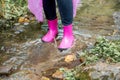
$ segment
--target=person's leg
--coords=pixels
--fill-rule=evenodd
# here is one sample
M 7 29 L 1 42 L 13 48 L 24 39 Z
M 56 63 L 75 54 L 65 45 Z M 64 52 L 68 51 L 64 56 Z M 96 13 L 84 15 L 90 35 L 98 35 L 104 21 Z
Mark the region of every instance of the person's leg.
M 63 32 L 63 38 L 58 48 L 61 49 L 66 49 L 71 48 L 73 43 L 74 39 L 72 28 L 73 16 L 73 5 L 72 0 L 57 0 L 58 5 L 60 14 L 62 21 L 64 34 Z
M 53 20 L 57 18 L 56 13 L 56 7 L 55 0 L 43 0 L 43 7 L 45 15 L 48 21 L 49 20 Z
M 56 11 L 56 7 L 55 0 L 43 0 L 43 7 L 45 15 L 48 21 L 48 25 L 49 29 L 46 35 L 42 37 L 42 41 L 45 42 L 52 42 L 58 33 L 57 26 L 58 28 L 57 20 Z
M 73 5 L 72 0 L 57 0 L 58 5 L 60 14 L 62 20 L 62 24 L 65 26 L 69 26 L 67 25 L 72 24 L 73 20 Z

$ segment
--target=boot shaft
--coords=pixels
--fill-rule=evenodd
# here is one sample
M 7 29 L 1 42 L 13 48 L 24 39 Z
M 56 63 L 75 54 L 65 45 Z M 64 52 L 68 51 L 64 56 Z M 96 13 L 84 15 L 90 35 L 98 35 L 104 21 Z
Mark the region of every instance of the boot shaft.
M 57 21 L 59 20 L 55 19 L 53 20 L 48 20 L 48 26 L 49 30 L 57 30 L 58 28 L 58 22 Z
M 63 32 L 64 36 L 69 36 L 73 35 L 73 28 L 71 23 L 70 25 L 66 26 L 63 27 L 63 28 L 64 34 Z

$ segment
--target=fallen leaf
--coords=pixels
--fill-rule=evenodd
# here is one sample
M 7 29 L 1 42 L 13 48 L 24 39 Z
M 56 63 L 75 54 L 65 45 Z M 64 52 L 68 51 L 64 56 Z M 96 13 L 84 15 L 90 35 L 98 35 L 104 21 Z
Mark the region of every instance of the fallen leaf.
M 62 71 L 58 70 L 51 76 L 54 78 L 63 79 L 63 75 L 64 73 Z
M 75 55 L 68 55 L 66 56 L 64 61 L 68 63 L 73 61 L 77 58 L 76 57 Z
M 24 22 L 30 22 L 30 20 L 26 18 L 25 17 Z
M 42 80 L 51 80 L 48 78 L 43 76 L 41 79 Z
M 18 21 L 19 23 L 23 23 L 25 18 L 24 17 L 20 17 Z

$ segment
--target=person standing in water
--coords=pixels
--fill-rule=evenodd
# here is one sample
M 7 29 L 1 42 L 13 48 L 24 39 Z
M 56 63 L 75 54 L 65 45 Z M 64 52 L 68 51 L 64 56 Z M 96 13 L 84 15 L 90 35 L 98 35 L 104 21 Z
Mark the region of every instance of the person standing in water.
M 36 0 L 37 1 L 32 0 L 28 0 L 29 6 L 28 4 L 30 11 L 31 9 L 31 11 L 36 17 L 38 21 L 42 20 L 44 18 L 40 15 L 43 15 L 40 13 L 42 12 L 41 9 L 42 6 L 45 14 L 45 18 L 46 17 L 48 24 L 48 29 L 49 29 L 47 33 L 40 39 L 44 42 L 50 43 L 48 42 L 53 42 L 55 37 L 57 36 L 58 32 L 58 21 L 56 13 L 56 1 L 57 1 L 59 11 L 63 27 L 63 35 L 62 42 L 61 40 L 59 47 L 58 45 L 58 49 L 63 50 L 71 48 L 73 44 L 75 39 L 73 33 L 73 24 L 72 26 L 73 20 L 74 15 L 75 17 L 76 11 L 76 4 L 77 4 L 79 0 Z
M 73 24 L 72 26 L 73 20 L 73 5 L 72 0 L 57 0 L 57 2 L 59 10 L 62 23 L 63 27 L 63 37 L 61 42 L 58 48 L 58 49 L 62 50 L 67 49 L 72 47 L 74 40 L 73 31 L 72 27 L 73 29 Z M 55 0 L 43 0 L 43 7 L 45 14 L 46 18 L 48 21 L 48 27 L 49 29 L 47 33 L 43 38 L 42 36 L 42 41 L 45 42 L 53 42 L 55 37 L 57 36 L 58 32 L 58 25 L 57 20 L 58 22 L 56 12 L 56 6 L 55 2 L 56 4 Z

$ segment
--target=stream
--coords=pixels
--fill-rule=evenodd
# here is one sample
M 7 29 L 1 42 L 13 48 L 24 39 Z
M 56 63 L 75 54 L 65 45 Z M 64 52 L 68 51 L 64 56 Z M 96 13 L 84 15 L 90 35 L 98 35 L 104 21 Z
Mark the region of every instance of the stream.
M 54 41 L 53 43 L 44 43 L 41 41 L 41 37 L 47 32 L 47 28 L 46 23 L 38 23 L 37 21 L 27 24 L 22 24 L 16 23 L 14 24 L 14 28 L 12 30 L 4 31 L 0 33 L 0 80 L 41 80 L 41 77 L 44 76 L 48 77 L 52 80 L 60 80 L 58 79 L 52 78 L 51 75 L 58 69 L 62 67 L 67 67 L 65 68 L 71 69 L 82 64 L 82 61 L 77 60 L 72 62 L 73 63 L 66 63 L 64 60 L 65 56 L 71 54 L 75 54 L 75 55 L 85 49 L 93 47 L 96 41 L 96 39 L 100 36 L 105 36 L 107 39 L 112 40 L 120 40 L 120 12 L 116 12 L 115 11 L 111 18 L 111 16 L 100 15 L 94 16 L 89 14 L 89 12 L 87 16 L 85 16 L 82 14 L 82 18 L 79 14 L 80 10 L 78 13 L 78 17 L 75 18 L 74 23 L 73 31 L 75 38 L 76 39 L 72 48 L 61 52 L 56 48 L 59 44 L 63 34 L 62 28 L 60 22 L 59 28 L 59 32 L 58 36 Z M 93 69 L 97 70 L 92 72 L 88 75 L 92 77 L 85 80 L 96 80 L 100 77 L 98 80 L 120 80 L 120 70 L 119 63 L 115 65 L 108 65 L 103 63 L 97 63 L 97 64 L 90 66 L 92 67 L 86 66 L 85 69 L 86 71 L 88 68 L 95 68 Z M 107 79 L 106 76 L 101 78 L 101 76 L 104 76 L 101 74 L 107 75 Z M 84 73 L 86 74 L 80 74 L 84 76 L 88 74 L 89 73 Z M 110 73 L 111 72 L 105 73 L 105 72 L 110 71 L 110 70 L 114 71 Z M 111 74 L 114 73 L 114 76 L 110 76 L 108 75 L 113 75 Z M 103 73 L 100 74 L 100 71 L 103 71 Z M 103 67 L 98 67 L 101 66 L 104 65 Z M 80 80 L 84 80 L 86 79 L 82 79 Z M 109 68 L 105 68 L 108 67 L 109 66 Z M 115 77 L 115 79 L 112 78 Z

